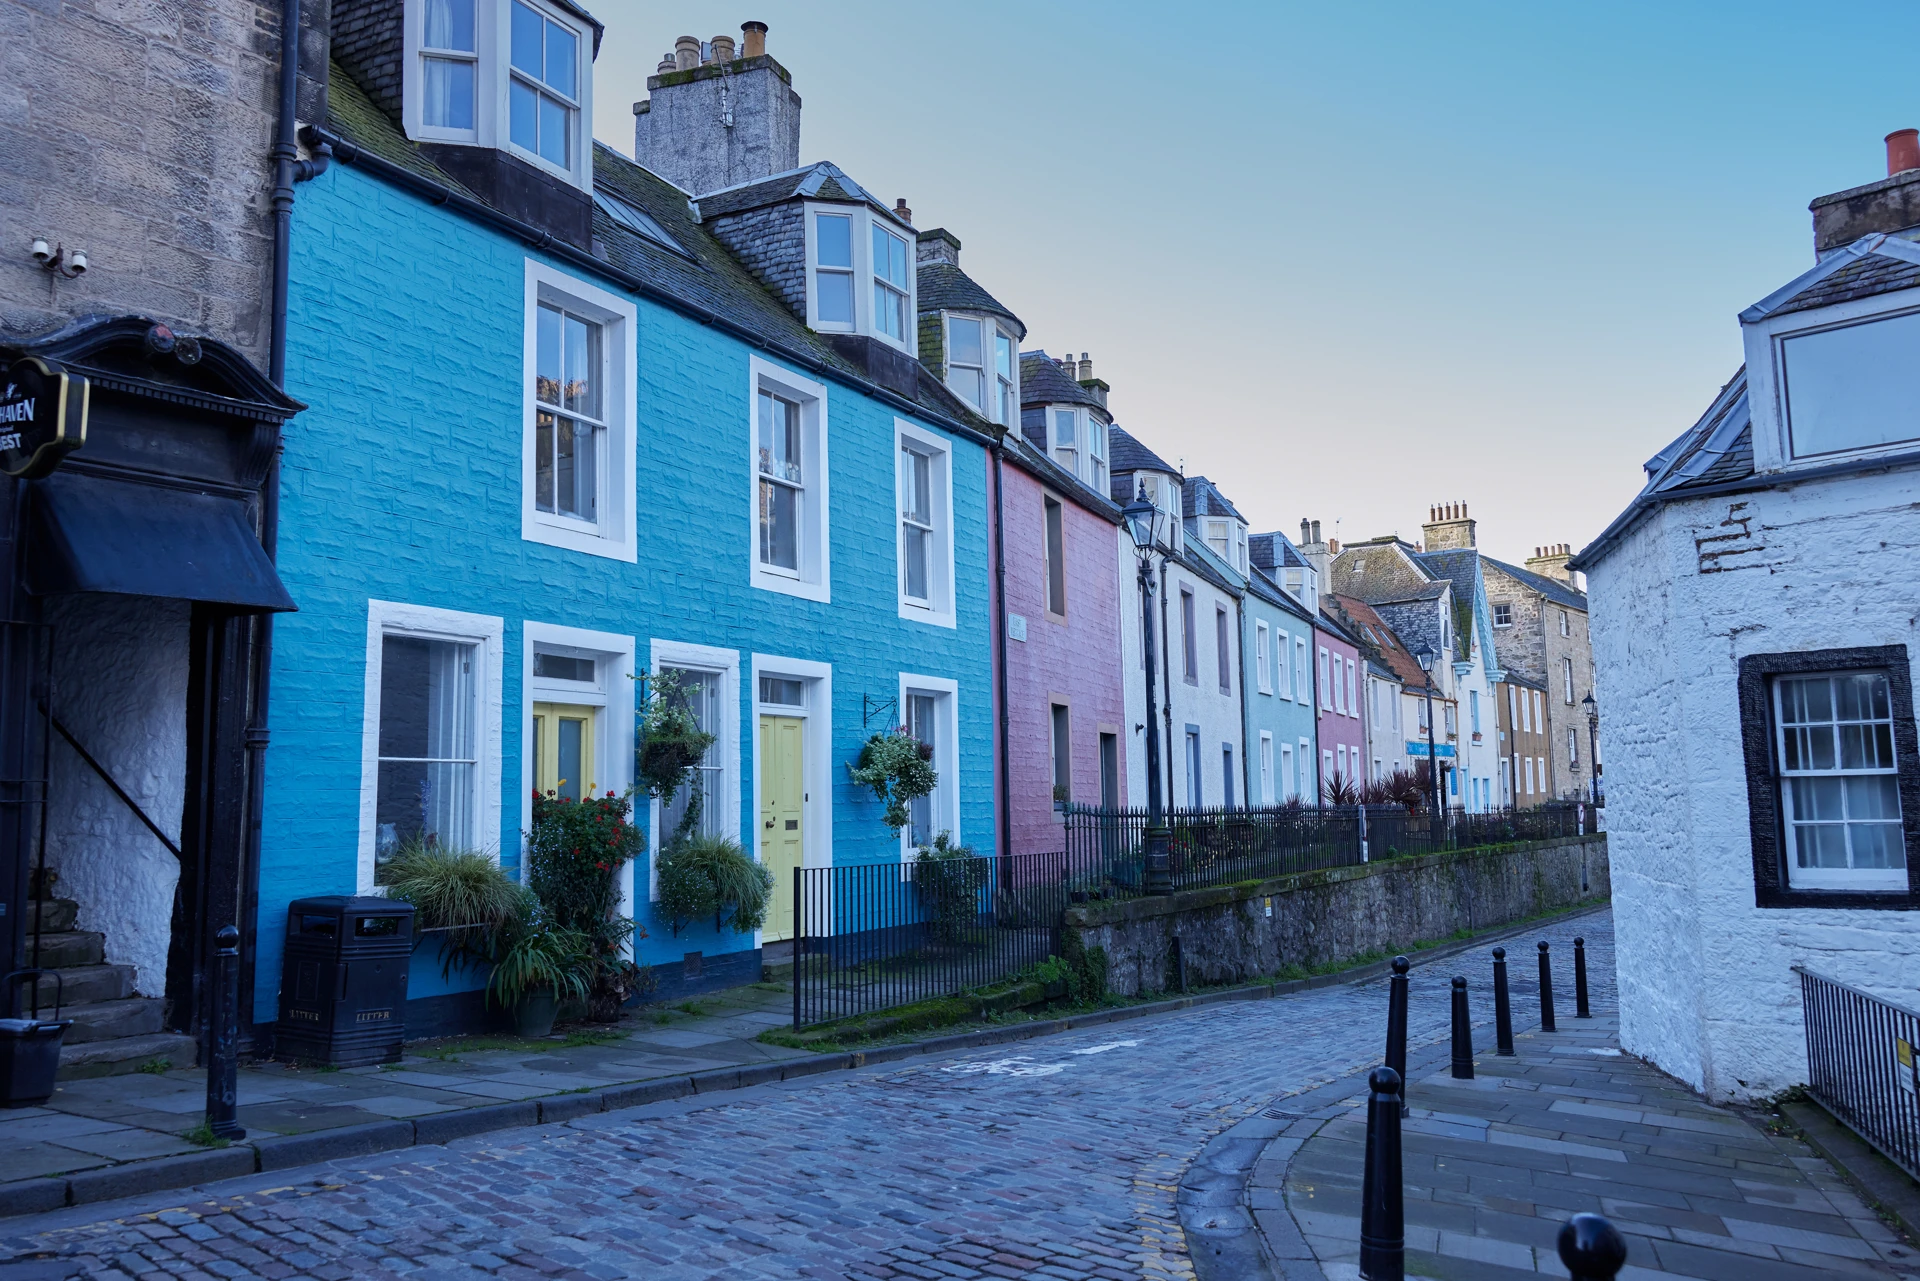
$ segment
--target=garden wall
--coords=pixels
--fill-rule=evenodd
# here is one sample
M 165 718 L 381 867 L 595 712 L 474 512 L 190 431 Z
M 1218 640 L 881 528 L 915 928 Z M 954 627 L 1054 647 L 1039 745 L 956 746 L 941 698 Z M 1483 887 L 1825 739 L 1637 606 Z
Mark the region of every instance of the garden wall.
M 1395 859 L 1164 896 L 1078 905 L 1068 910 L 1066 924 L 1087 948 L 1103 948 L 1109 961 L 1109 991 L 1128 996 L 1174 989 L 1173 940 L 1179 938 L 1189 984 L 1243 982 L 1297 966 L 1308 969 L 1362 955 L 1408 950 L 1415 941 L 1445 938 L 1460 930 L 1482 930 L 1611 896 L 1606 838 L 1603 834 Z

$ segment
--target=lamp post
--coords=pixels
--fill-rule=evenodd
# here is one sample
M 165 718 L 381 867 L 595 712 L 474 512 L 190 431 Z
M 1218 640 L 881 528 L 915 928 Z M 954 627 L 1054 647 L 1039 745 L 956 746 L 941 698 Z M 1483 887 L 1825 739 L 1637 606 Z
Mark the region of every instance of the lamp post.
M 1432 670 L 1437 657 L 1436 651 L 1429 647 L 1418 653 L 1417 658 L 1422 670 L 1426 675 L 1425 688 L 1426 718 L 1429 772 L 1434 795 L 1435 815 L 1444 815 L 1445 811 L 1435 740 Z
M 1138 578 L 1141 595 L 1141 626 L 1146 679 L 1146 767 L 1148 818 L 1144 836 L 1144 891 L 1149 894 L 1162 895 L 1172 893 L 1169 860 L 1169 832 L 1166 825 L 1161 787 L 1159 736 L 1155 708 L 1157 659 L 1151 605 L 1153 589 L 1149 566 L 1154 549 L 1166 540 L 1169 515 L 1153 503 L 1142 483 L 1134 500 L 1122 511 L 1138 557 Z
M 1590 801 L 1597 806 L 1600 800 L 1598 787 L 1599 769 L 1597 757 L 1597 726 L 1598 722 L 1597 705 L 1591 690 L 1581 702 L 1586 715 L 1589 731 L 1589 751 Z

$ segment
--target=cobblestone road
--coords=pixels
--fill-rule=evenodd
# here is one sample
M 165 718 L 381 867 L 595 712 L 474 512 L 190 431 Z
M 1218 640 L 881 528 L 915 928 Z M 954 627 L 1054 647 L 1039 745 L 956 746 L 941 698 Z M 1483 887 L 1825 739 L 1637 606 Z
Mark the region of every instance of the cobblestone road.
M 1173 1201 L 1181 1172 L 1210 1137 L 1281 1096 L 1339 1079 L 1378 1059 L 1384 1029 L 1384 984 L 1376 981 L 1083 1029 L 1042 1040 L 659 1105 L 252 1179 L 213 1202 L 192 1193 L 174 1209 L 94 1222 L 72 1209 L 38 1226 L 24 1219 L 5 1224 L 0 1281 L 63 1277 L 570 1278 L 1019 1277 L 1128 1279 L 1192 1276 Z M 1410 1040 L 1426 1045 L 1444 1038 L 1448 976 L 1459 970 L 1475 978 L 1477 1013 L 1491 1018 L 1483 950 L 1416 970 Z M 1563 1017 L 1571 1015 L 1571 937 L 1588 937 L 1596 1002 L 1612 1009 L 1611 919 L 1603 914 L 1539 932 L 1560 953 Z M 1531 937 L 1515 952 L 1516 1022 L 1534 1022 Z

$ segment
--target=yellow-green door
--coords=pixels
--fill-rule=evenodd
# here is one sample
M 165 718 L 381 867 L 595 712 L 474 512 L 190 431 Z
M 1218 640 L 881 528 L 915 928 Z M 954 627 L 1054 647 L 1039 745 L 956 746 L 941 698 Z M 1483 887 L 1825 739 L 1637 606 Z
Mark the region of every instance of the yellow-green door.
M 532 709 L 536 790 L 542 795 L 555 794 L 576 801 L 597 793 L 598 782 L 595 776 L 594 745 L 597 709 L 587 706 L 535 703 Z
M 795 869 L 803 865 L 803 719 L 794 717 L 762 716 L 760 720 L 760 851 L 763 862 L 774 875 L 773 903 L 763 930 L 763 941 L 778 941 L 795 937 Z

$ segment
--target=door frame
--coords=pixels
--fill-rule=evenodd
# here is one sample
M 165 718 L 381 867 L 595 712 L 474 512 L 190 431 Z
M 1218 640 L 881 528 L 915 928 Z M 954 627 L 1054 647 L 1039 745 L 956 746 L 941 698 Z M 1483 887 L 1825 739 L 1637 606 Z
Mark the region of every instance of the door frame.
M 763 862 L 758 818 L 761 808 L 760 716 L 765 715 L 797 717 L 803 720 L 803 867 L 820 867 L 832 865 L 833 837 L 833 717 L 832 664 L 758 653 L 751 654 L 751 811 L 756 817 L 753 826 L 754 837 L 749 851 L 756 862 Z M 760 679 L 763 675 L 799 680 L 806 684 L 806 706 L 800 709 L 760 702 Z M 762 946 L 761 930 L 754 931 L 754 947 Z M 821 792 L 822 802 L 811 801 L 813 791 Z

